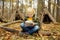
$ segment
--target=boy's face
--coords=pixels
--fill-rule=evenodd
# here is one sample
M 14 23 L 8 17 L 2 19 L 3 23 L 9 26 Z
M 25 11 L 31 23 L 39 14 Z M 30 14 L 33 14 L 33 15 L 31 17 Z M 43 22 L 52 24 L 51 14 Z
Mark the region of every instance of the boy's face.
M 27 16 L 29 17 L 33 17 L 34 13 L 32 11 L 30 12 L 26 12 L 28 13 Z

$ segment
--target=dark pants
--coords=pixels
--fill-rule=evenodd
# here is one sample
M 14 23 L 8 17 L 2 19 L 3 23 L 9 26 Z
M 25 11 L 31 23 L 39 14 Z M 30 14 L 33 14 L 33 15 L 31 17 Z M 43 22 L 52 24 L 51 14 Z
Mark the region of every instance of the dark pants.
M 21 28 L 25 31 L 24 32 L 30 33 L 28 34 L 32 34 L 38 31 L 39 30 L 39 26 L 37 25 L 33 26 L 35 27 L 31 26 L 26 27 L 24 23 L 21 23 L 21 26 L 20 24 Z

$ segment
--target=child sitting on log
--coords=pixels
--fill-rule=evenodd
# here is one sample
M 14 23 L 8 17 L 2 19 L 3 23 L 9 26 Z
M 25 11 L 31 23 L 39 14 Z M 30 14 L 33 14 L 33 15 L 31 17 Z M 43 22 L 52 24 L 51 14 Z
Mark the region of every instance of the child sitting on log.
M 29 7 L 27 10 L 27 13 L 24 15 L 26 15 L 25 22 L 21 23 L 20 25 L 22 29 L 22 32 L 28 34 L 32 34 L 38 31 L 39 29 L 39 28 L 38 24 L 34 22 L 33 18 L 35 10 L 33 8 Z

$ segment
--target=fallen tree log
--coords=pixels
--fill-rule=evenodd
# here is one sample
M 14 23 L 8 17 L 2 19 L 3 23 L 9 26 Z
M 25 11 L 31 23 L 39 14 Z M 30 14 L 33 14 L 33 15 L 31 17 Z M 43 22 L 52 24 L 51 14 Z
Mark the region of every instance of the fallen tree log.
M 5 26 L 16 23 L 20 23 L 24 21 L 21 20 L 16 20 L 18 21 L 14 21 L 7 23 L 1 25 L 1 26 Z
M 41 30 L 40 35 L 45 36 L 51 36 L 52 35 L 51 32 L 47 31 L 42 31 Z
M 9 28 L 1 26 L 0 27 L 0 28 L 12 33 L 20 33 L 18 32 L 20 31 L 16 30 Z

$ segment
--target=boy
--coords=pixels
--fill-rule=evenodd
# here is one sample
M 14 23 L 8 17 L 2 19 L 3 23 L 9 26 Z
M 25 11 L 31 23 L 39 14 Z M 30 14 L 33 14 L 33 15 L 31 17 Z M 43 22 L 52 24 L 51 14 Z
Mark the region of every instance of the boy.
M 34 11 L 34 9 L 29 7 L 27 10 L 25 22 L 20 24 L 21 28 L 22 28 L 22 32 L 28 34 L 32 34 L 38 31 L 39 29 L 39 27 L 36 22 L 35 24 L 33 21 Z

